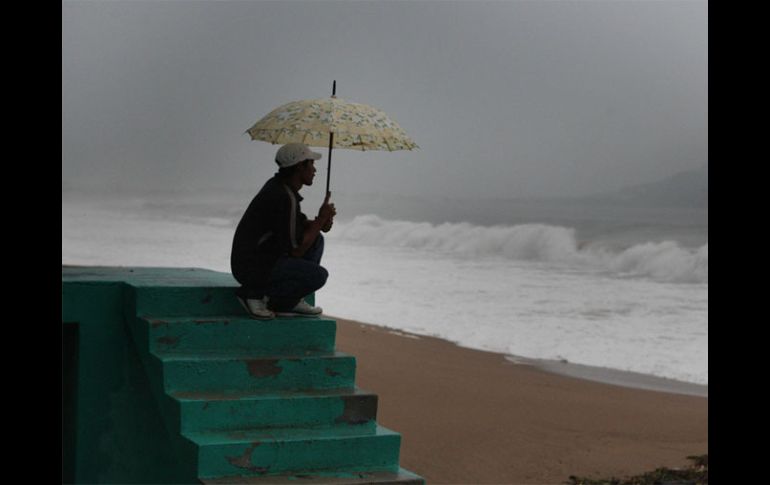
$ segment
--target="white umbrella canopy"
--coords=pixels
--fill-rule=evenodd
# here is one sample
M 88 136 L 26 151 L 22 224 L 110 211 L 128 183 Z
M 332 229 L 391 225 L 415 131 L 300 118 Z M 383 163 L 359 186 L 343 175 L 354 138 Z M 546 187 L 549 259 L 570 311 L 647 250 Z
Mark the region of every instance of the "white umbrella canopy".
M 295 101 L 282 105 L 271 112 L 256 123 L 247 131 L 253 140 L 259 140 L 277 144 L 297 142 L 310 146 L 323 147 L 329 146 L 330 133 L 334 133 L 333 148 L 341 148 L 362 150 L 410 150 L 418 147 L 400 126 L 379 109 L 363 104 L 350 102 L 336 97 Z
M 351 102 L 336 97 L 336 80 L 333 89 L 333 95 L 329 98 L 313 99 L 294 101 L 280 106 L 269 113 L 247 130 L 252 139 L 268 142 L 273 144 L 300 143 L 316 147 L 329 147 L 328 163 L 330 169 L 332 147 L 359 150 L 379 150 L 392 151 L 419 148 L 400 126 L 379 109 L 363 104 Z M 329 189 L 329 173 L 327 173 L 327 193 Z

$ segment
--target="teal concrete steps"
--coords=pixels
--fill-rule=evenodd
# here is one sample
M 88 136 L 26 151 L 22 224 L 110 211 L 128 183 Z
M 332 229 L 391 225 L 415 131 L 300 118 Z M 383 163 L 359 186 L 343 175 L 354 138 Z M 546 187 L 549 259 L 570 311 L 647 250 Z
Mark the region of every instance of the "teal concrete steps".
M 299 484 L 318 485 L 368 485 L 387 484 L 410 485 L 423 485 L 425 482 L 423 478 L 401 468 L 396 472 L 367 472 L 363 471 L 327 473 L 321 472 L 250 477 L 232 476 L 200 480 L 205 485 L 221 485 L 230 484 L 253 485 L 295 485 Z
M 355 427 L 339 429 L 299 429 L 257 430 L 222 432 L 187 432 L 182 435 L 198 447 L 199 477 L 203 479 L 226 476 L 258 476 L 293 473 L 368 471 L 397 472 L 398 468 L 401 435 L 378 425 L 374 430 L 361 430 Z
M 173 392 L 168 395 L 179 403 L 182 432 L 214 430 L 262 429 L 300 427 L 316 427 L 353 426 L 363 429 L 374 429 L 377 410 L 377 395 L 358 389 L 330 389 L 332 390 L 277 392 Z
M 259 321 L 242 316 L 226 316 L 188 317 L 150 317 L 140 318 L 137 324 L 146 327 L 141 334 L 147 339 L 146 346 L 152 350 L 169 351 L 203 351 L 227 349 L 241 351 L 248 351 L 256 355 L 304 355 L 308 353 L 333 352 L 335 348 L 336 328 L 336 320 L 314 317 L 280 318 L 264 321 Z
M 153 432 L 170 437 L 163 453 L 131 455 L 161 483 L 165 476 L 188 483 L 195 479 L 204 483 L 318 483 L 351 484 L 377 483 L 422 484 L 424 479 L 399 467 L 400 434 L 377 425 L 377 395 L 355 387 L 356 358 L 336 350 L 336 321 L 328 318 L 282 318 L 266 321 L 249 319 L 235 297 L 236 281 L 228 274 L 192 268 L 63 268 L 63 316 L 78 322 L 76 309 L 91 309 L 98 300 L 90 287 L 115 289 L 111 317 L 124 336 L 135 342 L 135 363 L 143 368 L 145 395 L 155 399 L 153 412 L 157 422 Z M 87 453 L 95 456 L 101 450 L 91 446 Z M 166 471 L 174 460 L 179 463 L 178 469 Z M 94 312 L 94 325 L 105 320 Z
M 240 353 L 225 351 L 215 352 L 194 352 L 190 353 L 153 351 L 153 355 L 161 361 L 163 371 L 163 382 L 166 392 L 181 391 L 207 392 L 212 391 L 237 391 L 316 390 L 354 387 L 356 362 L 354 356 L 339 352 L 328 354 L 304 356 L 254 356 L 248 353 Z

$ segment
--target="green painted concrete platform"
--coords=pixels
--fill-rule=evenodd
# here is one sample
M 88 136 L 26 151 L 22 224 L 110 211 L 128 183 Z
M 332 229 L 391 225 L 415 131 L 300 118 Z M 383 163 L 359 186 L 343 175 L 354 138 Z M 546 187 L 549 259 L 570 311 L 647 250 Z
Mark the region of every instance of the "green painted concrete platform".
M 193 268 L 62 267 L 64 483 L 328 483 L 345 484 L 384 483 L 417 484 L 425 480 L 399 466 L 401 435 L 376 424 L 377 396 L 355 386 L 356 357 L 335 351 L 336 321 L 326 318 L 280 318 L 268 321 L 250 320 L 233 295 L 237 284 L 229 274 Z

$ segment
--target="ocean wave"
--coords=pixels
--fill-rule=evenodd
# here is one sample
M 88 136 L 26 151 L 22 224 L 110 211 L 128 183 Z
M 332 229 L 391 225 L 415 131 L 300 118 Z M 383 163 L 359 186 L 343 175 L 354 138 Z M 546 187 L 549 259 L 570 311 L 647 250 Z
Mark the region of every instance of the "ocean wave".
M 468 223 L 445 223 L 435 225 L 431 223 L 387 220 L 373 215 L 357 216 L 349 222 L 338 222 L 332 237 L 342 240 L 366 244 L 392 246 L 434 251 L 466 257 L 502 257 L 506 259 L 564 263 L 586 266 L 624 276 L 641 276 L 664 282 L 683 283 L 708 283 L 708 243 L 696 250 L 681 247 L 678 243 L 671 241 L 643 243 L 621 250 L 604 247 L 599 244 L 578 244 L 575 228 L 540 224 L 525 224 L 510 226 L 479 226 Z
M 667 241 L 658 243 L 647 243 L 634 246 L 616 255 L 611 254 L 604 256 L 603 260 L 610 269 L 619 273 L 648 276 L 659 281 L 686 283 L 708 283 L 708 243 L 694 251 L 680 247 L 676 242 Z

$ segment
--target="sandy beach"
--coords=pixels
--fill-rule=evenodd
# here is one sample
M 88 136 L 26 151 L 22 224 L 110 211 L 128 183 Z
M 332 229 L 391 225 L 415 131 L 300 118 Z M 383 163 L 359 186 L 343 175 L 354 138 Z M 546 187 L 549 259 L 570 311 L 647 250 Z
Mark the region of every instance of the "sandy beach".
M 683 467 L 688 465 L 687 456 L 708 453 L 708 398 L 684 387 L 684 394 L 618 386 L 550 372 L 529 363 L 518 363 L 501 354 L 462 348 L 445 340 L 412 335 L 391 329 L 338 319 L 337 348 L 357 357 L 357 386 L 379 395 L 378 423 L 402 433 L 401 465 L 435 483 L 563 484 L 572 475 L 600 478 L 621 477 L 653 470 L 658 467 Z

